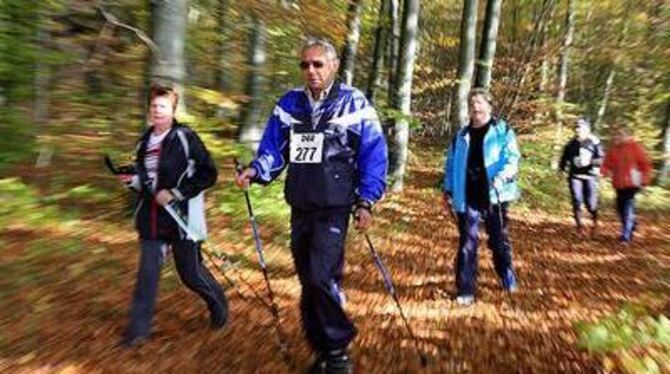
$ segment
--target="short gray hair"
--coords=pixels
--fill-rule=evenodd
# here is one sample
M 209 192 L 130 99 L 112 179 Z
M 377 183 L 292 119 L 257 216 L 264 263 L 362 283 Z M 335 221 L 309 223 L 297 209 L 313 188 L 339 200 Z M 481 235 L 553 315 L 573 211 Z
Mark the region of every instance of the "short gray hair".
M 331 59 L 338 59 L 336 50 L 332 44 L 328 39 L 321 37 L 307 37 L 300 50 L 301 54 L 305 52 L 308 49 L 315 47 L 321 47 L 324 51 L 327 56 Z

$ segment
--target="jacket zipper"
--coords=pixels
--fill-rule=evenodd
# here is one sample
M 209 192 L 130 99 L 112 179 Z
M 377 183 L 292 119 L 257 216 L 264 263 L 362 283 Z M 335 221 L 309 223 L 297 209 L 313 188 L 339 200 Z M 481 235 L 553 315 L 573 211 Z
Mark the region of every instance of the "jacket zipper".
M 154 195 L 152 199 L 151 212 L 151 235 L 154 240 L 158 239 L 157 236 L 158 205 L 156 200 L 155 195 L 158 189 L 159 174 L 160 168 L 160 164 L 162 152 L 162 147 L 163 145 L 162 142 L 159 146 L 157 158 L 155 182 Z

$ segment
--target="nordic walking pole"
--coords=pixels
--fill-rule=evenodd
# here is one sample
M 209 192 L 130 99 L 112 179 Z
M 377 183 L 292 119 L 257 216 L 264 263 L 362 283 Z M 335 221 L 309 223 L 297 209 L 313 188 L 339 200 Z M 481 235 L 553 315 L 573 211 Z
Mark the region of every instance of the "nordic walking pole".
M 275 300 L 274 293 L 271 286 L 266 263 L 264 258 L 262 245 L 258 231 L 258 227 L 249 196 L 248 187 L 243 188 L 250 223 L 252 227 L 252 232 L 258 257 L 259 264 L 261 268 L 268 292 L 269 300 L 270 298 L 271 311 L 275 321 L 275 328 L 278 340 L 285 362 L 292 367 L 292 362 L 288 353 L 288 346 L 286 336 L 281 328 L 279 310 Z M 239 161 L 235 157 L 234 161 L 237 174 L 243 173 L 243 167 Z
M 205 236 L 201 233 L 193 231 L 185 222 L 183 213 L 180 211 L 178 206 L 169 204 L 163 207 L 177 224 L 187 235 L 187 237 L 195 242 L 204 241 Z M 135 174 L 136 172 L 132 166 L 127 166 L 115 167 L 108 155 L 104 155 L 104 160 L 105 164 L 112 174 L 116 175 L 123 174 Z M 250 301 L 239 289 L 236 283 L 221 269 L 217 266 L 216 268 L 230 286 L 245 303 Z M 261 302 L 268 310 L 272 310 L 270 306 L 256 291 L 250 284 L 240 277 L 243 282 L 254 294 L 257 300 Z M 235 265 L 228 255 L 224 253 L 219 256 L 214 256 L 226 262 L 229 268 L 235 268 Z M 201 248 L 209 259 L 210 254 L 205 250 Z
M 419 355 L 422 367 L 426 367 L 428 362 L 427 358 L 419 347 L 419 341 L 413 332 L 405 315 L 396 293 L 396 291 L 391 278 L 388 272 L 376 250 L 368 234 L 366 232 L 364 235 L 374 260 L 376 266 L 382 275 L 385 286 L 395 302 L 405 326 L 414 343 L 414 345 Z

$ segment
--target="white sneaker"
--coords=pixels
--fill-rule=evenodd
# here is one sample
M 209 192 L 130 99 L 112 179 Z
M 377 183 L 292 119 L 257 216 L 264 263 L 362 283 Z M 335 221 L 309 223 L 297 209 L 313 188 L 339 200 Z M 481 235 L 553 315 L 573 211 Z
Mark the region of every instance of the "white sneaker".
M 463 296 L 458 296 L 456 299 L 456 303 L 461 306 L 469 306 L 473 304 L 475 300 L 474 296 L 472 295 L 461 295 Z

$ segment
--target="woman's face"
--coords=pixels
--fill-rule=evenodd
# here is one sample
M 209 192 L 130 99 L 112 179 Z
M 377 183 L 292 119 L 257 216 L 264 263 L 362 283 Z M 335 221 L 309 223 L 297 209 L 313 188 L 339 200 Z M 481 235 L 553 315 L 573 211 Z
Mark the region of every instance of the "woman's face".
M 615 131 L 613 139 L 614 143 L 617 144 L 624 142 L 626 139 L 627 141 L 628 136 L 626 131 L 621 129 L 619 129 Z
M 491 118 L 491 106 L 482 95 L 475 95 L 470 98 L 469 103 L 469 111 L 470 119 L 474 127 L 479 127 L 485 125 Z
M 173 121 L 174 117 L 174 108 L 172 104 L 172 100 L 168 97 L 164 96 L 159 96 L 152 99 L 149 111 L 150 116 L 150 120 L 153 125 L 157 127 L 165 127 L 171 125 Z

